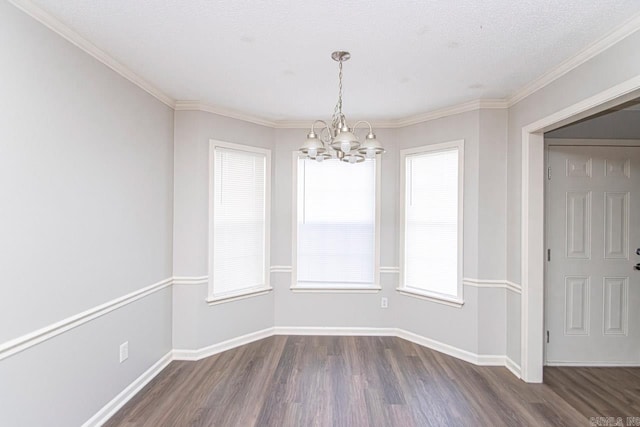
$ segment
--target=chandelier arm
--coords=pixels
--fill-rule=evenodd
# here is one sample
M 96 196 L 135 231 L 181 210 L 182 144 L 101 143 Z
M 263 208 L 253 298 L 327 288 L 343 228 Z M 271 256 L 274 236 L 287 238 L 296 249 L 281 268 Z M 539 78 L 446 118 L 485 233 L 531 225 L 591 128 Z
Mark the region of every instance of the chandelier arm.
M 356 128 L 361 124 L 366 124 L 369 128 L 369 133 L 372 133 L 372 128 L 371 124 L 367 121 L 362 120 L 355 123 L 352 129 L 352 131 L 355 135 Z
M 329 146 L 330 143 L 332 139 L 332 133 L 330 128 L 327 124 L 326 127 L 323 127 L 320 132 L 320 139 L 323 143 L 325 146 Z
M 325 125 L 323 126 L 328 128 L 329 127 L 327 123 L 323 120 L 317 120 L 312 124 L 311 131 L 313 134 L 315 130 L 315 125 L 318 123 L 323 123 L 321 124 Z

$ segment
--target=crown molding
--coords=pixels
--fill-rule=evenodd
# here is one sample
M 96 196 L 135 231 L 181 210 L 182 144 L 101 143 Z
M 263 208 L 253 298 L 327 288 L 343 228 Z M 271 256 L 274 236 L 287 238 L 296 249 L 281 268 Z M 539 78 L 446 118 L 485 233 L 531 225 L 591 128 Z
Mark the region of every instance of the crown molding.
M 174 109 L 177 111 L 202 111 L 226 117 L 240 120 L 268 127 L 275 128 L 277 123 L 277 122 L 258 116 L 235 110 L 222 107 L 214 106 L 198 101 L 183 101 L 179 100 L 174 103 Z
M 610 48 L 627 37 L 640 30 L 640 14 L 638 14 L 581 51 L 577 54 L 560 63 L 558 66 L 532 81 L 520 89 L 508 99 L 508 107 L 510 107 L 568 73 L 604 51 Z
M 445 117 L 481 109 L 503 109 L 508 108 L 508 102 L 504 99 L 479 99 L 443 108 L 424 113 L 393 121 L 391 127 L 397 128 L 409 126 Z
M 273 120 L 236 110 L 211 105 L 198 101 L 176 101 L 157 87 L 121 63 L 75 31 L 29 0 L 8 0 L 11 4 L 82 50 L 168 106 L 177 111 L 201 111 L 277 129 L 309 128 L 311 120 Z M 479 109 L 503 109 L 511 107 L 614 45 L 640 29 L 640 14 L 638 14 L 574 56 L 562 62 L 558 66 L 522 87 L 511 96 L 504 99 L 479 99 L 403 118 L 371 121 L 372 126 L 380 128 L 400 128 Z
M 280 120 L 275 122 L 273 127 L 277 129 L 310 129 L 311 125 L 315 120 L 313 119 L 309 119 L 307 120 Z M 393 128 L 398 127 L 395 120 L 366 120 L 372 127 L 377 128 Z M 355 123 L 363 119 L 355 119 L 353 120 L 349 120 L 350 123 Z M 329 122 L 331 120 L 326 120 Z
M 137 86 L 168 106 L 174 108 L 175 101 L 161 90 L 137 74 L 95 45 L 44 10 L 34 4 L 28 0 L 8 0 L 11 4 L 82 50 Z
M 385 120 L 368 120 L 374 128 L 400 128 L 466 112 L 482 109 L 499 109 L 508 108 L 508 103 L 506 99 L 478 99 L 455 105 L 438 109 L 404 118 Z M 275 122 L 273 127 L 289 129 L 294 128 L 309 128 L 313 120 L 285 120 Z
M 433 120 L 445 117 L 481 109 L 503 109 L 508 108 L 508 102 L 504 99 L 479 99 L 463 103 L 400 119 L 369 121 L 373 127 L 380 128 L 400 128 Z M 174 107 L 176 111 L 202 111 L 249 122 L 277 129 L 290 129 L 309 128 L 314 120 L 288 120 L 274 121 L 233 110 L 213 106 L 197 101 L 176 101 Z

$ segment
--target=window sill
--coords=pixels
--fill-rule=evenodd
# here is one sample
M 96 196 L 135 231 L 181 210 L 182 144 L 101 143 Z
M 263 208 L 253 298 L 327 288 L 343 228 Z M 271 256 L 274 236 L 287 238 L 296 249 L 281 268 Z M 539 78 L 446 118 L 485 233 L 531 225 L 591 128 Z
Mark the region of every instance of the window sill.
M 378 293 L 382 288 L 377 285 L 364 285 L 360 286 L 354 285 L 319 284 L 309 285 L 302 285 L 298 284 L 290 287 L 290 290 L 294 292 L 307 293 Z
M 405 288 L 397 288 L 396 291 L 403 295 L 426 300 L 437 303 L 447 305 L 453 307 L 460 308 L 464 305 L 464 301 L 461 299 L 457 299 L 453 297 L 448 297 L 441 295 L 433 293 L 426 292 L 422 292 L 418 290 L 409 289 Z
M 215 305 L 225 303 L 257 296 L 264 295 L 273 290 L 273 287 L 262 287 L 258 288 L 255 288 L 243 290 L 239 292 L 230 293 L 210 296 L 205 301 L 210 305 Z

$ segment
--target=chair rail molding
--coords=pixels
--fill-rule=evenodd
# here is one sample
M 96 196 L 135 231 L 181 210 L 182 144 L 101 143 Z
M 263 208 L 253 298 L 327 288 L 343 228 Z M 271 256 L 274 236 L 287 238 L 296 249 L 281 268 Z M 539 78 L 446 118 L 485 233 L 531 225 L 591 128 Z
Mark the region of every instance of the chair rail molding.
M 140 289 L 87 310 L 34 331 L 0 344 L 0 361 L 72 329 L 80 326 L 117 309 L 168 287 L 172 285 L 173 278 L 167 278 L 151 285 Z
M 489 280 L 483 279 L 463 278 L 463 285 L 468 286 L 479 288 L 503 288 L 521 295 L 521 286 L 514 282 L 508 280 L 494 279 Z

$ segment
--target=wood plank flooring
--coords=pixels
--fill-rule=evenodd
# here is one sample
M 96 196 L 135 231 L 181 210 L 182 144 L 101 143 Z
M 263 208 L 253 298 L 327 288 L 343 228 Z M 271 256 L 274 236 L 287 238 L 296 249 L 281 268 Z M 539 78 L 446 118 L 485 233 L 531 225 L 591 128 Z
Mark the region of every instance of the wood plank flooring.
M 593 417 L 606 417 L 623 418 L 623 422 L 627 425 L 626 417 L 636 417 L 634 425 L 640 425 L 640 368 L 602 368 L 546 367 L 544 373 L 545 383 L 567 402 L 588 418 Z
M 579 426 L 589 425 L 587 416 L 575 409 L 546 384 L 526 384 L 501 367 L 479 367 L 394 337 L 275 336 L 195 362 L 174 361 L 117 413 L 105 426 L 241 426 L 279 427 L 318 426 L 372 427 L 381 426 Z

